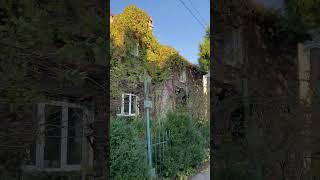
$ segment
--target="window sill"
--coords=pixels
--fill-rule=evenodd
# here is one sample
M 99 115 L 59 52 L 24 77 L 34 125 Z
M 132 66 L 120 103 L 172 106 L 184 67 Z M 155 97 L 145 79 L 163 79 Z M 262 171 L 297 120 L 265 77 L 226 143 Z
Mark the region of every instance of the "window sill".
M 117 116 L 124 117 L 131 117 L 138 116 L 136 114 L 132 114 L 128 115 L 124 114 L 117 114 Z
M 42 172 L 65 172 L 76 171 L 80 171 L 81 169 L 81 165 L 70 165 L 59 168 L 40 168 L 35 166 L 27 165 L 28 166 L 24 166 L 23 169 L 24 172 L 35 172 L 33 171 Z

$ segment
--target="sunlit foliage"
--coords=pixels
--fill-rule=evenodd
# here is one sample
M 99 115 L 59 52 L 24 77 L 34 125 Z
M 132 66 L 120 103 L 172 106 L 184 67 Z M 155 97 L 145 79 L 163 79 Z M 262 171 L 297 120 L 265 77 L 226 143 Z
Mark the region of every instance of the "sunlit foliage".
M 203 42 L 199 45 L 199 60 L 198 58 L 200 69 L 201 71 L 207 73 L 209 71 L 210 53 L 210 28 L 208 28 L 204 37 L 204 38 Z
M 115 16 L 110 28 L 111 48 L 111 93 L 115 95 L 119 94 L 124 87 L 124 85 L 126 89 L 135 88 L 143 79 L 144 70 L 147 70 L 155 81 L 160 81 L 166 79 L 173 70 L 180 70 L 187 62 L 174 48 L 161 44 L 154 35 L 152 29 L 149 25 L 149 15 L 144 11 L 133 5 L 130 5 L 124 9 L 123 12 Z

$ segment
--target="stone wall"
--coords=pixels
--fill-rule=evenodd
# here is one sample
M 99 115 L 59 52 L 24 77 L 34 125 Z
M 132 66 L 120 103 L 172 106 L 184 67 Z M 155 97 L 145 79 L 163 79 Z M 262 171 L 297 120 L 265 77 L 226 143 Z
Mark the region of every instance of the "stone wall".
M 151 93 L 150 93 L 153 104 L 151 111 L 151 117 L 154 119 L 160 119 L 169 111 L 173 111 L 178 109 L 187 111 L 194 117 L 199 119 L 203 119 L 207 118 L 207 113 L 206 109 L 207 102 L 206 100 L 207 96 L 203 92 L 203 86 L 202 75 L 196 68 L 192 66 L 185 69 L 179 72 L 175 71 L 171 75 L 169 79 L 159 82 L 152 82 Z M 133 93 L 139 97 L 139 116 L 143 117 L 144 110 L 143 107 L 144 93 L 143 84 L 141 83 L 140 87 L 133 90 L 126 90 L 125 94 L 126 93 Z M 120 112 L 121 104 L 121 96 L 117 97 L 112 97 L 110 102 L 110 106 L 111 116 L 116 116 Z
M 236 93 L 223 99 L 220 106 L 214 107 L 215 115 L 214 123 L 215 125 L 214 142 L 223 142 L 223 138 L 227 138 L 231 137 L 235 146 L 243 151 L 247 159 L 245 160 L 253 167 L 243 167 L 254 172 L 267 168 L 271 169 L 279 177 L 281 177 L 281 173 L 277 171 L 277 164 L 276 160 L 281 161 L 287 164 L 286 171 L 287 175 L 290 168 L 300 168 L 301 163 L 301 159 L 291 162 L 287 161 L 281 153 L 285 152 L 292 156 L 291 151 L 285 148 L 293 146 L 289 142 L 276 144 L 279 143 L 275 137 L 268 147 L 266 144 L 268 138 L 280 136 L 284 138 L 287 127 L 273 124 L 282 123 L 287 126 L 286 117 L 291 117 L 299 114 L 293 110 L 297 107 L 296 101 L 299 99 L 299 92 L 297 47 L 296 43 L 292 42 L 277 42 L 274 38 L 267 39 L 266 34 L 261 30 L 264 28 L 255 22 L 248 22 L 247 26 L 243 26 L 229 32 L 225 32 L 218 50 L 220 56 L 223 68 L 223 75 L 218 78 L 215 75 L 213 78 L 221 83 L 214 88 L 221 89 L 221 92 L 227 92 L 231 89 Z M 273 125 L 268 133 L 262 125 L 271 121 Z M 267 149 L 279 144 L 278 152 L 270 153 Z M 235 136 L 240 134 L 248 143 L 241 147 L 241 140 Z M 306 95 L 304 86 L 308 83 L 300 84 L 300 92 Z M 289 108 L 290 113 L 282 112 L 283 105 Z M 268 163 L 260 163 L 268 156 L 272 157 Z M 233 127 L 240 125 L 237 133 L 232 133 Z M 221 93 L 217 92 L 217 96 L 227 96 L 226 93 Z M 301 140 L 296 139 L 295 144 L 303 143 Z M 301 123 L 304 120 L 296 118 L 297 123 Z M 302 150 L 295 152 L 299 155 L 302 155 Z M 253 114 L 258 112 L 260 113 L 260 117 Z M 299 68 L 308 69 L 307 65 Z M 258 147 L 263 148 L 257 152 Z M 293 130 L 288 134 L 293 135 Z M 306 62 L 298 62 L 302 65 Z M 220 147 L 224 145 L 216 143 Z M 275 109 L 269 111 L 270 107 Z M 232 107 L 237 107 L 233 111 Z M 223 164 L 223 155 L 221 159 Z M 255 168 L 258 166 L 262 168 Z

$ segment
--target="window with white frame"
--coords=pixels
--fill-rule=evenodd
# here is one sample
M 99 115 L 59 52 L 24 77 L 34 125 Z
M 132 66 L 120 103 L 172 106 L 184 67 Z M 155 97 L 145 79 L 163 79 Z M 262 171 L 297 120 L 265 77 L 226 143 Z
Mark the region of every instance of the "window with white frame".
M 138 96 L 128 93 L 130 94 L 122 94 L 121 100 L 121 104 L 120 113 L 116 114 L 119 116 L 137 116 L 139 114 L 138 101 Z
M 92 151 L 84 136 L 84 123 L 90 121 L 88 110 L 81 106 L 74 104 L 62 102 L 53 102 L 49 103 L 42 103 L 37 105 L 37 116 L 39 127 L 39 136 L 35 144 L 31 150 L 31 154 L 35 154 L 32 159 L 27 162 L 25 167 L 33 169 L 54 170 L 80 170 L 80 168 L 82 163 L 91 164 L 91 157 Z

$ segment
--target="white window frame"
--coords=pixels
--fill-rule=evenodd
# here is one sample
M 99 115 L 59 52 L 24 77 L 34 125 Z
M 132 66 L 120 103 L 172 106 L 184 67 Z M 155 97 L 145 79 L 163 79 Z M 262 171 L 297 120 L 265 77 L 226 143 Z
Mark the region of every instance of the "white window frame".
M 83 124 L 92 122 L 94 118 L 93 113 L 89 113 L 88 109 L 82 106 L 76 104 L 64 102 L 54 101 L 46 103 L 41 103 L 37 104 L 37 116 L 39 127 L 40 127 L 36 144 L 36 154 L 35 165 L 24 165 L 23 168 L 24 171 L 45 171 L 49 172 L 64 171 L 80 171 L 82 165 L 89 166 L 93 166 L 93 151 L 86 139 L 85 134 L 85 126 L 83 126 L 83 135 L 81 145 L 82 145 L 81 160 L 80 164 L 72 165 L 67 164 L 67 153 L 68 143 L 67 138 L 61 138 L 60 168 L 44 168 L 44 157 L 45 135 L 44 137 L 45 128 L 46 127 L 42 125 L 45 123 L 45 106 L 47 105 L 60 106 L 62 111 L 62 127 L 68 127 L 68 108 L 77 108 L 82 109 L 83 113 Z M 68 128 L 61 128 L 61 137 L 68 137 Z
M 126 94 L 122 94 L 121 103 L 121 107 L 120 110 L 122 111 L 118 114 L 116 115 L 119 116 L 130 116 L 128 117 L 134 116 L 138 116 L 139 114 L 139 110 L 138 103 L 139 97 L 136 95 L 129 93 L 124 93 Z M 124 106 L 125 102 L 124 103 L 125 96 L 129 96 L 129 105 L 128 103 L 129 108 L 128 108 L 129 110 L 128 114 L 125 114 L 124 110 Z M 135 103 L 135 113 L 131 113 L 131 111 L 132 103 Z M 135 100 L 135 102 L 132 102 L 132 98 L 132 97 L 136 97 Z

